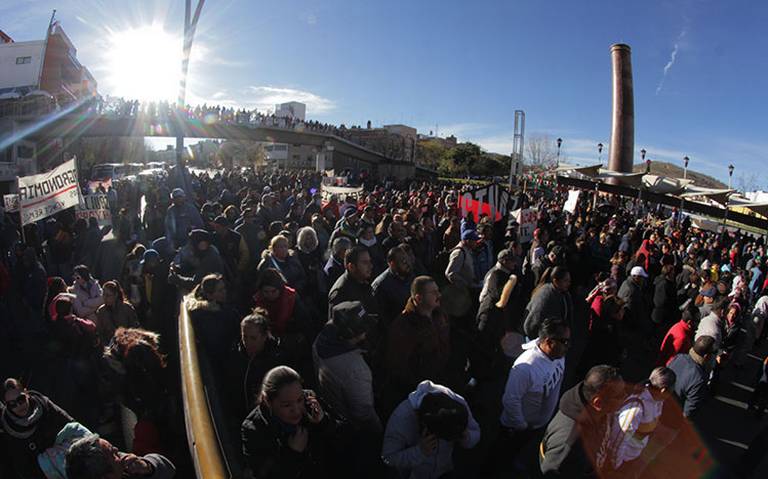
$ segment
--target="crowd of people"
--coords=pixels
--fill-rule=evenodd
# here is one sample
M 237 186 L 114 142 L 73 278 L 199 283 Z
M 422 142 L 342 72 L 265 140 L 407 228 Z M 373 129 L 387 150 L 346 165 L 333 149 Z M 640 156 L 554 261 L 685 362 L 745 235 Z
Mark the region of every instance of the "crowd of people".
M 564 210 L 567 189 L 550 185 L 521 194 L 521 206 L 538 211 L 532 238 L 520 237 L 517 221 L 462 214 L 457 201 L 463 187 L 451 183 L 412 181 L 382 185 L 368 177 L 362 193 L 347 197 L 323 196 L 320 174 L 302 171 L 268 174 L 234 171 L 186 176 L 179 174 L 136 180 L 144 183 L 114 194 L 112 230 L 77 219 L 70 209 L 20 231 L 15 214 L 0 214 L 0 342 L 0 374 L 5 377 L 0 404 L 0 471 L 3 477 L 46 478 L 168 477 L 192 477 L 179 382 L 178 317 L 184 307 L 195 331 L 204 379 L 229 465 L 245 478 L 346 477 L 656 477 L 665 463 L 681 478 L 731 472 L 745 478 L 759 464 L 768 439 L 760 435 L 738 463 L 714 466 L 692 427 L 711 419 L 701 414 L 730 371 L 755 370 L 747 414 L 761 417 L 768 402 L 768 362 L 753 361 L 768 331 L 768 284 L 764 238 L 731 231 L 716 233 L 695 229 L 683 214 L 617 196 L 584 194 L 573 213 Z
M 206 104 L 194 106 L 188 105 L 181 109 L 177 108 L 175 104 L 166 101 L 141 103 L 137 100 L 131 100 L 110 97 L 97 99 L 91 108 L 94 113 L 114 117 L 136 117 L 143 116 L 149 118 L 154 122 L 164 122 L 176 117 L 192 120 L 196 120 L 209 124 L 227 124 L 257 127 L 278 128 L 329 134 L 350 140 L 355 140 L 356 136 L 351 134 L 350 130 L 363 129 L 360 125 L 347 126 L 343 124 L 337 126 L 332 124 L 311 120 L 305 120 L 289 115 L 280 114 L 273 112 Z M 370 120 L 366 128 L 371 129 Z

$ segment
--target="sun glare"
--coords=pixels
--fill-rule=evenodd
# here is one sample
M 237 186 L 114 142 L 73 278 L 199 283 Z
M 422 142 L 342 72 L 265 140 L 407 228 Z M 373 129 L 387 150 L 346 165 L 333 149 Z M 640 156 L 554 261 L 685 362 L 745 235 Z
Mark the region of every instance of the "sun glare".
M 109 70 L 108 77 L 112 95 L 143 101 L 155 101 L 166 100 L 170 102 L 175 101 L 178 91 L 181 62 L 182 39 L 165 32 L 158 24 L 112 33 L 109 39 L 109 47 L 107 51 Z

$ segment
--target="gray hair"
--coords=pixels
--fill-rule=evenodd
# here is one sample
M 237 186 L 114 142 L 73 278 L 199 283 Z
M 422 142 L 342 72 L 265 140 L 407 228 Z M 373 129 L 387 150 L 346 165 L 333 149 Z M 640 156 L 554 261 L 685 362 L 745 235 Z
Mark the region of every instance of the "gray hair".
M 342 251 L 350 249 L 352 245 L 351 241 L 348 237 L 341 236 L 334 239 L 331 249 L 333 255 L 339 255 Z
M 657 367 L 650 373 L 649 380 L 651 386 L 661 389 L 670 390 L 674 388 L 676 381 L 676 373 L 672 369 L 665 367 Z
M 501 263 L 509 259 L 514 259 L 514 252 L 509 249 L 503 249 L 498 253 L 497 258 L 497 262 Z
M 317 234 L 313 228 L 309 226 L 306 226 L 299 229 L 297 233 L 297 239 L 296 243 L 297 249 L 305 253 L 311 253 L 318 247 L 319 243 L 318 239 Z
M 65 459 L 67 477 L 71 479 L 100 479 L 110 473 L 112 469 L 106 453 L 99 442 L 100 437 L 96 434 L 89 434 L 73 443 L 67 451 Z

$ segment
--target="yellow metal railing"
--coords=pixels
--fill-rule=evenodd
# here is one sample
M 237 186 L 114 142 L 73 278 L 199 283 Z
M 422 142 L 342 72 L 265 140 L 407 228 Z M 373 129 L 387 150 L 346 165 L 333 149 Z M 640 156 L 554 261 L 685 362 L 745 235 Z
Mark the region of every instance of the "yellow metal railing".
M 218 440 L 213 418 L 201 372 L 194 329 L 183 300 L 180 305 L 179 324 L 179 337 L 180 361 L 186 430 L 189 447 L 198 479 L 225 479 L 229 477 L 220 444 Z

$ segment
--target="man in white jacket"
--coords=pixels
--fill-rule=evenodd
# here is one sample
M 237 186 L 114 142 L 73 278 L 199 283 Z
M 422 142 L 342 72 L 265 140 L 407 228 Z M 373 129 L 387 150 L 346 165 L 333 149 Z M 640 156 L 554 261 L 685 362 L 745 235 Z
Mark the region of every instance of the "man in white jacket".
M 523 347 L 524 352 L 518 357 L 509 373 L 502 400 L 503 408 L 500 419 L 502 428 L 496 449 L 502 457 L 512 460 L 523 447 L 536 440 L 555 413 L 564 374 L 565 363 L 564 358 L 568 350 L 571 332 L 567 322 L 556 318 L 546 318 L 540 327 L 538 339 L 526 343 Z
M 395 409 L 387 424 L 382 447 L 382 458 L 387 465 L 396 469 L 403 478 L 418 479 L 426 479 L 439 478 L 453 470 L 452 456 L 454 444 L 458 444 L 465 449 L 473 448 L 480 441 L 480 428 L 473 416 L 464 398 L 446 387 L 425 380 Z

